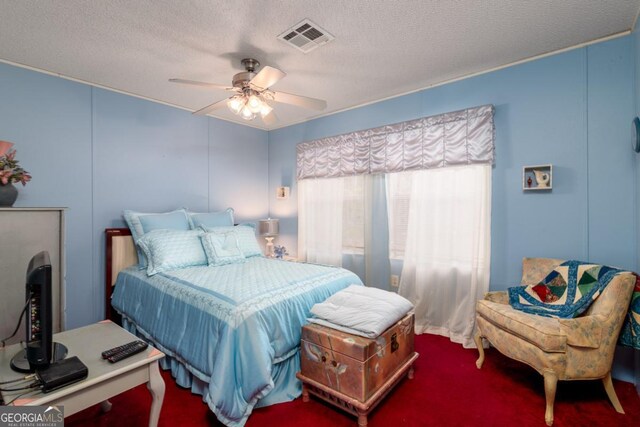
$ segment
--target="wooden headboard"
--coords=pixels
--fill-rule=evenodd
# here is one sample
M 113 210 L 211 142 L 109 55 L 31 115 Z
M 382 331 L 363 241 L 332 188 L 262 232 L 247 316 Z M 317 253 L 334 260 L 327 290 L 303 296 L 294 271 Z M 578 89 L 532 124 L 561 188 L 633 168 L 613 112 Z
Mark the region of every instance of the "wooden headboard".
M 105 228 L 106 240 L 106 251 L 105 312 L 105 318 L 115 321 L 119 320 L 118 314 L 111 305 L 111 297 L 118 274 L 122 269 L 138 263 L 137 253 L 129 228 Z

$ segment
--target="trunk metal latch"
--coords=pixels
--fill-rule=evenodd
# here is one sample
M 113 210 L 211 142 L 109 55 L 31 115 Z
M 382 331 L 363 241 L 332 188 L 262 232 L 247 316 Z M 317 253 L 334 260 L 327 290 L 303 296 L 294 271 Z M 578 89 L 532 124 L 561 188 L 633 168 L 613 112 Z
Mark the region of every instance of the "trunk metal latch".
M 391 351 L 392 353 L 398 350 L 399 346 L 398 342 L 397 341 L 397 335 L 395 332 L 391 337 Z

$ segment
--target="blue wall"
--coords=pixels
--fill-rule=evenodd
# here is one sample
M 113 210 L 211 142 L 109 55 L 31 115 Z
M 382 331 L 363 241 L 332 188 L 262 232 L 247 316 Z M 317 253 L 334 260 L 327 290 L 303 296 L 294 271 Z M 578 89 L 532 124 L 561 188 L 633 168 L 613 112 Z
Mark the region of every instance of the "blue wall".
M 629 148 L 629 123 L 636 107 L 634 92 L 634 42 L 638 38 L 637 34 L 552 56 L 452 83 L 269 132 L 270 215 L 281 219 L 281 232 L 278 242 L 297 252 L 297 195 L 295 179 L 295 146 L 299 142 L 485 104 L 495 104 L 496 160 L 493 172 L 491 290 L 502 290 L 520 282 L 522 257 L 535 256 L 588 260 L 639 270 L 636 197 L 637 159 Z M 553 163 L 553 191 L 546 193 L 522 192 L 522 166 Z M 634 382 L 632 352 L 621 350 L 614 371 L 615 376 Z M 275 187 L 290 184 L 292 196 L 287 200 L 275 200 Z
M 69 208 L 66 214 L 66 258 L 67 328 L 73 328 L 102 319 L 104 310 L 104 228 L 124 226 L 121 210 L 162 211 L 183 207 L 198 211 L 220 210 L 232 205 L 239 220 L 255 220 L 268 215 L 268 132 L 211 118 L 196 117 L 185 111 L 6 65 L 0 63 L 0 139 L 14 142 L 22 165 L 33 175 L 33 181 L 21 190 L 15 206 L 64 206 Z
M 640 270 L 640 226 L 637 219 L 640 208 L 640 158 L 629 151 L 629 120 L 640 108 L 640 35 L 634 35 L 579 49 L 270 132 L 266 132 L 211 118 L 194 117 L 187 112 L 0 63 L 0 138 L 16 143 L 20 161 L 35 179 L 22 189 L 16 206 L 67 206 L 67 325 L 72 328 L 100 319 L 103 313 L 104 227 L 123 226 L 121 210 L 161 211 L 183 206 L 196 210 L 218 210 L 233 205 L 240 220 L 253 220 L 269 215 L 280 219 L 281 234 L 277 240 L 295 254 L 297 242 L 297 195 L 295 179 L 295 144 L 304 141 L 489 103 L 496 105 L 496 164 L 493 172 L 491 289 L 504 289 L 519 281 L 522 256 L 542 256 L 585 259 Z M 520 186 L 523 165 L 553 163 L 554 185 L 552 193 L 523 193 Z M 618 376 L 624 377 L 632 355 L 624 352 L 617 360 Z M 293 188 L 288 200 L 275 199 L 275 189 L 282 184 Z
M 522 256 L 532 256 L 589 259 L 633 269 L 637 267 L 634 207 L 634 159 L 628 147 L 629 118 L 635 108 L 632 91 L 633 73 L 632 38 L 625 37 L 456 82 L 269 132 L 270 214 L 282 220 L 279 241 L 296 252 L 297 205 L 295 175 L 295 145 L 299 142 L 484 104 L 495 104 L 496 162 L 493 173 L 491 289 L 505 289 L 520 280 Z M 524 193 L 521 188 L 523 165 L 554 164 L 553 191 L 548 193 Z M 291 185 L 293 195 L 287 200 L 275 200 L 275 188 L 280 185 Z

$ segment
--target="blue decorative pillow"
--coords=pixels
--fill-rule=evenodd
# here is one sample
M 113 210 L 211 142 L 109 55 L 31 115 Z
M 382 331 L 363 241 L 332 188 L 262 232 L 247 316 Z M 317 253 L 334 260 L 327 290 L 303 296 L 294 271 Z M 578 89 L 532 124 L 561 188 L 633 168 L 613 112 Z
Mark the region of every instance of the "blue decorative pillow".
M 189 213 L 189 216 L 192 223 L 192 228 L 195 229 L 202 226 L 209 227 L 230 226 L 234 226 L 234 211 L 231 207 L 221 212 L 199 213 Z
M 188 230 L 184 231 L 178 230 L 157 229 L 147 233 L 139 239 L 138 244 L 144 253 L 148 261 L 147 268 L 147 274 L 150 276 L 161 272 L 198 265 L 207 265 L 207 258 L 201 242 L 200 237 L 203 233 L 201 230 Z
M 238 234 L 234 231 L 213 231 L 208 232 L 201 236 L 202 244 L 205 250 L 208 260 L 209 266 L 217 266 L 235 263 L 245 262 L 245 258 L 238 244 Z
M 123 214 L 125 220 L 132 234 L 132 238 L 137 245 L 141 237 L 152 230 L 161 229 L 186 230 L 190 230 L 190 222 L 187 213 L 184 209 L 177 210 L 165 213 L 142 213 L 129 210 L 125 210 Z M 137 246 L 138 259 L 139 263 L 142 267 L 146 267 L 147 263 L 143 251 Z
M 256 239 L 255 230 L 251 225 L 241 225 L 233 227 L 200 227 L 207 232 L 224 232 L 235 231 L 237 234 L 239 247 L 241 251 L 246 258 L 263 255 L 262 251 Z

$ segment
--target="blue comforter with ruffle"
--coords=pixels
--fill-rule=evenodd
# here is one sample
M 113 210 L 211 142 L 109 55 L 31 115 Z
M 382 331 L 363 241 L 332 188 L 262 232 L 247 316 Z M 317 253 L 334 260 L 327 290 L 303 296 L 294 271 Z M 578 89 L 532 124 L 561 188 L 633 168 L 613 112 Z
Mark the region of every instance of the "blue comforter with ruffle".
M 299 387 L 294 376 L 296 369 L 287 369 L 286 382 L 294 385 L 274 387 L 275 366 L 296 357 L 299 348 L 301 328 L 307 321 L 312 306 L 351 284 L 362 284 L 361 280 L 354 274 L 346 270 L 332 267 L 255 257 L 243 263 L 214 267 L 202 266 L 185 268 L 148 277 L 144 271 L 134 267 L 123 270 L 118 277 L 112 299 L 112 305 L 127 321 L 134 323 L 138 333 L 146 337 L 167 354 L 184 365 L 192 375 L 207 384 L 204 399 L 220 421 L 230 426 L 243 426 L 255 405 L 262 399 L 277 402 L 291 400 L 299 395 Z

